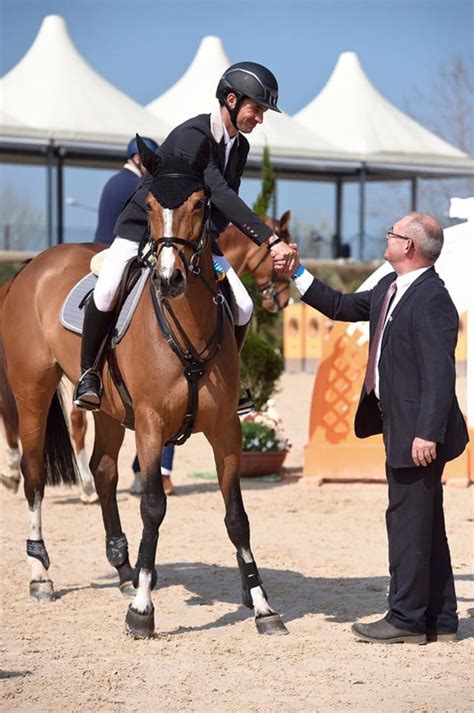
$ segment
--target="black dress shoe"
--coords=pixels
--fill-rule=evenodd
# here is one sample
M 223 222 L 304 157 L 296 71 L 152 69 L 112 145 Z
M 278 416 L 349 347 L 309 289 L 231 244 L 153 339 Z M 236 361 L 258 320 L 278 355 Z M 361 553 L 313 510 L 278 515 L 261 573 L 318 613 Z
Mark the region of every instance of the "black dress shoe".
M 102 393 L 102 385 L 100 377 L 98 373 L 88 368 L 84 373 L 76 385 L 73 397 L 73 401 L 74 405 L 85 410 L 96 411 L 100 408 Z
M 426 634 L 423 634 L 400 629 L 391 624 L 385 618 L 369 624 L 359 623 L 354 623 L 351 628 L 352 632 L 357 639 L 368 642 L 386 644 L 401 643 L 426 644 L 427 640 Z

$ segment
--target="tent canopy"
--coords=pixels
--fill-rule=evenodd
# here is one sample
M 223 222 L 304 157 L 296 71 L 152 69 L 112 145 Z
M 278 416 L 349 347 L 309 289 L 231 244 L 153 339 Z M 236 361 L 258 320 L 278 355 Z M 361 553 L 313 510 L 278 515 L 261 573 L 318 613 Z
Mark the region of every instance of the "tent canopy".
M 22 124 L 32 127 L 31 136 L 38 136 L 61 143 L 74 142 L 95 142 L 125 146 L 136 131 L 159 140 L 163 139 L 171 128 L 166 122 L 153 116 L 142 107 L 99 75 L 79 53 L 70 36 L 63 17 L 52 15 L 45 18 L 31 47 L 17 65 L 3 77 L 0 83 L 0 100 L 4 113 L 15 118 L 17 124 Z M 2 116 L 0 120 L 0 133 L 4 136 L 25 136 L 24 127 L 14 125 Z
M 385 163 L 388 167 L 395 164 L 438 167 L 449 165 L 461 168 L 473 163 L 466 154 L 429 131 L 395 107 L 382 96 L 370 82 L 354 52 L 345 52 L 340 55 L 332 74 L 322 90 L 309 104 L 294 115 L 294 119 L 303 127 L 309 127 L 344 152 L 356 152 L 367 164 Z

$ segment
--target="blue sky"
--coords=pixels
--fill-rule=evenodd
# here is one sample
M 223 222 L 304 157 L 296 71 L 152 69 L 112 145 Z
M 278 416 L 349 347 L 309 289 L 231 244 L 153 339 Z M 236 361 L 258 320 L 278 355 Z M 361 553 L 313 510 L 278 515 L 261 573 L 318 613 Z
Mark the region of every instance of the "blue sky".
M 220 36 L 231 60 L 252 59 L 268 65 L 279 78 L 281 105 L 290 115 L 306 105 L 325 84 L 340 53 L 347 50 L 355 51 L 370 79 L 382 94 L 399 108 L 428 116 L 433 110 L 428 99 L 425 106 L 410 106 L 417 88 L 430 93 L 439 70 L 456 54 L 473 63 L 474 3 L 463 0 L 243 0 L 236 2 L 221 0 L 0 0 L 1 24 L 1 75 L 5 74 L 20 60 L 31 44 L 45 15 L 60 14 L 65 18 L 71 35 L 79 50 L 98 72 L 137 101 L 145 105 L 175 83 L 190 63 L 203 36 L 213 34 Z M 332 188 L 283 182 L 279 192 L 279 208 L 289 207 L 300 220 L 320 225 L 321 220 L 333 221 Z M 73 195 L 86 205 L 97 205 L 101 187 L 108 176 L 107 172 L 68 169 L 66 173 L 66 195 Z M 31 200 L 42 208 L 44 179 L 42 169 L 13 169 L 2 167 L 2 181 L 17 183 L 27 179 Z M 349 187 L 344 218 L 347 239 L 356 228 L 355 207 L 356 190 Z M 92 212 L 69 207 L 66 212 L 67 225 L 93 226 L 95 218 Z M 244 184 L 243 197 L 251 202 L 256 190 L 256 181 Z

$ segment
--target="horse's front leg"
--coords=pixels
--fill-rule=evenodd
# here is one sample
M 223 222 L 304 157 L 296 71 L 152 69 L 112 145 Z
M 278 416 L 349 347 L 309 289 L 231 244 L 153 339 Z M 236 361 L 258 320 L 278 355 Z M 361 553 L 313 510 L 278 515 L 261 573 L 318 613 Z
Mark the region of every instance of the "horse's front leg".
M 235 547 L 242 585 L 242 596 L 243 604 L 254 611 L 257 629 L 260 634 L 280 634 L 288 632 L 280 617 L 269 604 L 250 545 L 250 531 L 248 518 L 244 508 L 240 485 L 241 430 L 239 418 L 235 415 L 226 426 L 220 425 L 218 433 L 205 433 L 213 448 L 218 475 L 220 488 L 225 502 L 225 523 L 229 537 Z
M 127 612 L 125 624 L 126 632 L 137 638 L 145 638 L 153 636 L 155 630 L 154 615 L 154 608 L 151 595 L 157 579 L 155 567 L 155 560 L 160 526 L 166 514 L 166 495 L 164 491 L 161 473 L 161 424 L 153 423 L 148 420 L 144 422 L 137 419 L 136 427 L 138 456 L 141 467 L 143 486 L 140 506 L 143 528 L 133 583 L 136 589 L 136 595 Z

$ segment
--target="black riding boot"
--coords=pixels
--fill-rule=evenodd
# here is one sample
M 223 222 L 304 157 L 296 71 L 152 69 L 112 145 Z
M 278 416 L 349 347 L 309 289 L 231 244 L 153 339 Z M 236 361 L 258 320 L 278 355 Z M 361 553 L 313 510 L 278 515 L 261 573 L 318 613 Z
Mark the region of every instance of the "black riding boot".
M 92 296 L 88 301 L 85 307 L 81 348 L 81 377 L 76 386 L 73 397 L 73 402 L 75 406 L 89 410 L 94 411 L 100 408 L 103 387 L 100 372 L 101 365 L 95 363 L 100 347 L 111 327 L 114 317 L 114 311 L 104 312 L 98 310 Z
M 237 412 L 240 417 L 256 409 L 251 392 L 249 388 L 244 385 L 240 393 L 244 392 L 239 401 Z M 239 355 L 241 351 L 249 328 L 250 321 L 243 325 L 234 325 L 234 331 Z

